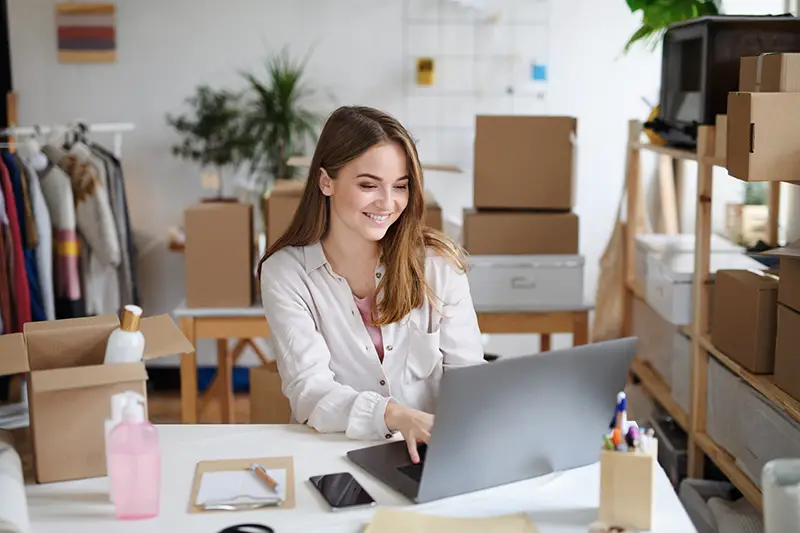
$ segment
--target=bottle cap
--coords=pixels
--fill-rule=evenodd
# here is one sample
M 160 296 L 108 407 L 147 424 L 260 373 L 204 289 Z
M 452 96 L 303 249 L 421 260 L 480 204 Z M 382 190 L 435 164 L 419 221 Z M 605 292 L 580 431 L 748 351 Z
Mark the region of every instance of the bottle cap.
M 141 394 L 131 391 L 128 391 L 120 393 L 114 394 L 111 399 L 111 420 L 118 422 L 122 421 L 123 417 L 123 412 L 130 398 L 131 398 L 144 404 L 145 400 Z
M 126 401 L 122 412 L 123 421 L 131 423 L 141 423 L 145 421 L 144 403 L 143 399 L 140 395 L 133 393 L 125 396 Z
M 120 329 L 129 332 L 135 332 L 139 330 L 140 318 L 142 314 L 142 308 L 134 305 L 126 305 L 123 309 L 122 313 Z

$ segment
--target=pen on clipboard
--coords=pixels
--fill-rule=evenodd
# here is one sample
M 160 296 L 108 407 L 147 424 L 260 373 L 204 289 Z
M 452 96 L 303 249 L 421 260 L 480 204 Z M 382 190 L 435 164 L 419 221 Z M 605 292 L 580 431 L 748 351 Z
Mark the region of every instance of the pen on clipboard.
M 269 476 L 266 470 L 262 465 L 253 463 L 250 468 L 268 487 L 276 493 L 278 493 L 279 485 L 273 478 Z

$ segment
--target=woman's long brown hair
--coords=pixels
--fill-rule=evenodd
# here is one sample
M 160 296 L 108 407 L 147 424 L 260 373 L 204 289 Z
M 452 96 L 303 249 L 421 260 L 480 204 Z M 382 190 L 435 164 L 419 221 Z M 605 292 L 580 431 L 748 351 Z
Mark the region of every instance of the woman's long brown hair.
M 385 325 L 399 321 L 413 309 L 423 306 L 426 294 L 431 299 L 438 298 L 432 292 L 425 279 L 425 258 L 427 249 L 431 248 L 450 261 L 457 269 L 466 270 L 465 253 L 461 247 L 442 233 L 424 224 L 425 202 L 422 184 L 422 172 L 415 144 L 404 127 L 391 115 L 372 108 L 360 106 L 345 106 L 337 109 L 329 116 L 320 135 L 311 163 L 301 202 L 286 233 L 268 248 L 259 263 L 257 271 L 260 280 L 262 264 L 272 255 L 286 246 L 299 247 L 317 243 L 324 238 L 329 228 L 330 212 L 329 200 L 320 190 L 319 180 L 321 169 L 325 169 L 332 179 L 336 179 L 339 169 L 377 144 L 396 141 L 405 151 L 409 176 L 409 201 L 405 209 L 380 242 L 382 260 L 385 270 L 377 288 L 375 325 Z

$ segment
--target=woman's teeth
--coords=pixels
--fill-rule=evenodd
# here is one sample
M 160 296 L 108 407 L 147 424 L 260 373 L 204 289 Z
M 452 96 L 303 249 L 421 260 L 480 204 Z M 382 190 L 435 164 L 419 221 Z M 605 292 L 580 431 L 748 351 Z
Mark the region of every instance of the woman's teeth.
M 365 215 L 375 221 L 380 222 L 386 221 L 389 217 L 388 215 L 377 215 L 366 213 L 364 213 Z

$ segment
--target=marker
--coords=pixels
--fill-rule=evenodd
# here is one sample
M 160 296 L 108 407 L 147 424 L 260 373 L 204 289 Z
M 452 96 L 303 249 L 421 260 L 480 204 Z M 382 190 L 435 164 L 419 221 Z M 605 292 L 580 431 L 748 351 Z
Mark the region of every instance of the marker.
M 625 431 L 627 426 L 626 397 L 625 392 L 619 392 L 617 396 L 616 423 L 616 427 L 620 429 L 621 431 Z
M 609 425 L 609 429 L 613 429 L 615 427 L 620 427 L 624 430 L 624 426 L 618 426 L 619 418 L 620 411 L 626 411 L 626 394 L 623 392 L 619 392 L 617 396 L 615 410 Z
M 614 450 L 614 446 L 612 442 L 610 437 L 606 434 L 607 435 L 603 435 L 603 441 L 605 449 L 610 450 Z

